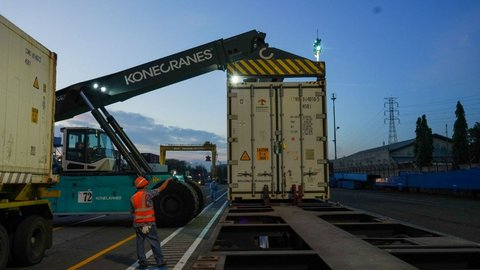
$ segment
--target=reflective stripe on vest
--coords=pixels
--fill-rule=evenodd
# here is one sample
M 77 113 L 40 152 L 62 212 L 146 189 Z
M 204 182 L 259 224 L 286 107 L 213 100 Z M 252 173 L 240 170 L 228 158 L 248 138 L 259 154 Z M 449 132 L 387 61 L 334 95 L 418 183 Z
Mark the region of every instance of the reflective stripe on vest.
M 134 215 L 134 222 L 139 223 L 155 222 L 154 210 L 153 207 L 147 207 L 146 202 L 146 191 L 144 190 L 140 190 L 131 197 L 131 202 L 133 206 L 134 210 L 133 217 Z

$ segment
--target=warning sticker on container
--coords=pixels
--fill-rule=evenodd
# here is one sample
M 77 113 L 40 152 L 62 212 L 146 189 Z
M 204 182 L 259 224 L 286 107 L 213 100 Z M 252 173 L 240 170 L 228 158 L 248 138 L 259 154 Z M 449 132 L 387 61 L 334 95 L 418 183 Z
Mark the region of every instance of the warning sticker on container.
M 34 81 L 33 86 L 34 88 L 39 89 L 39 84 L 38 77 L 36 77 Z
M 257 148 L 256 159 L 259 160 L 269 160 L 269 149 L 267 148 Z
M 34 123 L 38 123 L 38 110 L 37 108 L 33 108 L 32 106 L 31 121 Z
M 247 152 L 248 151 L 244 151 L 241 157 L 240 158 L 241 161 L 249 161 L 251 160 Z
M 313 149 L 306 149 L 306 160 L 314 160 L 315 158 L 315 150 Z

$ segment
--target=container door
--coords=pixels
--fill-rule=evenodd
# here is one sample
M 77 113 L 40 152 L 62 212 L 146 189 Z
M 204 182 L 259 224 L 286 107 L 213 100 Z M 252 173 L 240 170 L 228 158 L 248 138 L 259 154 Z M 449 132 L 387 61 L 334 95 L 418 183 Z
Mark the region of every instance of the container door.
M 297 187 L 302 186 L 305 198 L 315 198 L 327 193 L 327 187 L 326 180 L 328 175 L 326 153 L 326 125 L 325 102 L 325 93 L 319 82 L 291 85 L 293 84 L 285 84 L 280 90 L 281 102 L 279 105 L 279 112 L 280 124 L 279 129 L 282 135 L 282 153 L 280 158 L 282 179 L 282 187 L 285 187 L 289 192 L 293 184 Z
M 325 90 L 323 82 L 294 83 L 260 83 L 242 84 L 229 89 L 228 115 L 229 162 L 229 200 L 241 200 L 263 199 L 263 188 L 268 188 L 270 198 L 278 200 L 288 199 L 292 197 L 291 189 L 293 185 L 302 187 L 304 192 L 304 198 L 328 198 L 328 187 L 327 183 L 328 175 L 326 140 Z
M 273 124 L 274 114 L 273 110 L 274 96 L 273 90 L 269 87 L 259 88 L 248 87 L 230 89 L 229 95 L 229 141 L 230 149 L 229 154 L 230 172 L 229 170 L 230 187 L 234 187 L 230 191 L 230 199 L 236 198 L 249 199 L 261 199 L 265 185 L 270 192 L 274 189 L 273 172 L 272 145 L 274 130 Z

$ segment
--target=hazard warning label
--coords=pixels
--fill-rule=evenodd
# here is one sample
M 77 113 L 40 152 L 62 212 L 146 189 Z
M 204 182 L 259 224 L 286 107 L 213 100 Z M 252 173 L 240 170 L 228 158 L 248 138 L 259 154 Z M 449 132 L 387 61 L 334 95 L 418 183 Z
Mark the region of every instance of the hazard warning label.
M 257 160 L 269 160 L 269 149 L 267 148 L 257 148 L 256 157 Z
M 249 161 L 251 160 L 249 155 L 248 155 L 247 151 L 244 151 L 241 157 L 240 158 L 241 161 Z
M 38 123 L 38 109 L 33 107 L 32 106 L 31 121 L 34 123 Z
M 34 88 L 39 89 L 39 84 L 38 77 L 36 77 L 34 81 L 33 86 Z

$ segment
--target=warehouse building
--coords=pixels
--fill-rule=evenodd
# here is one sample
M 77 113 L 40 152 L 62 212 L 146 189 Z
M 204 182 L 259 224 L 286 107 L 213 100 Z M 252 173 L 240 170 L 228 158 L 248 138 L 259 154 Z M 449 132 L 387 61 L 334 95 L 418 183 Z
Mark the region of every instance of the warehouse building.
M 386 177 L 398 175 L 400 171 L 405 172 L 418 170 L 415 166 L 415 162 L 414 149 L 415 139 L 412 139 L 400 142 L 366 150 L 333 161 L 333 166 L 334 172 L 355 173 L 366 173 L 372 175 L 377 175 L 381 177 Z M 423 168 L 423 170 L 432 171 L 445 171 L 451 169 L 452 165 L 452 139 L 437 134 L 433 134 L 433 165 L 429 168 Z

